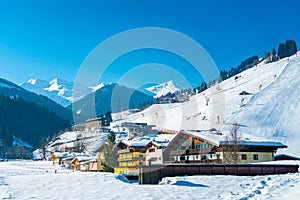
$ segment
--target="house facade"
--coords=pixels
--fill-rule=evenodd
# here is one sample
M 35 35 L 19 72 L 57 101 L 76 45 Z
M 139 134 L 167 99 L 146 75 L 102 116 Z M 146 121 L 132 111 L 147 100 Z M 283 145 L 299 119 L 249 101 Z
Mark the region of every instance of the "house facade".
M 85 129 L 87 132 L 91 131 L 93 132 L 100 131 L 102 126 L 102 117 L 97 118 L 91 119 L 85 121 Z
M 163 157 L 163 153 L 166 147 L 169 143 L 175 136 L 175 134 L 148 134 L 147 136 L 136 138 L 132 140 L 123 140 L 114 147 L 119 151 L 117 151 L 118 157 L 118 167 L 115 168 L 115 173 L 120 174 L 139 174 L 140 167 L 150 165 L 156 165 L 164 163 Z
M 288 147 L 279 142 L 270 141 L 256 138 L 253 139 L 248 135 L 239 141 L 237 146 L 235 143 L 226 141 L 226 133 L 206 131 L 182 131 L 175 136 L 175 137 L 168 145 L 163 153 L 163 159 L 165 164 L 174 163 L 244 163 L 249 163 L 273 161 L 275 152 L 279 148 L 285 148 Z
M 146 142 L 138 141 L 121 141 L 117 144 L 116 144 L 115 148 L 117 151 L 117 157 L 118 166 L 114 168 L 114 173 L 117 174 L 138 174 L 141 166 L 145 166 L 146 164 L 146 154 L 142 151 L 145 147 L 147 144 Z

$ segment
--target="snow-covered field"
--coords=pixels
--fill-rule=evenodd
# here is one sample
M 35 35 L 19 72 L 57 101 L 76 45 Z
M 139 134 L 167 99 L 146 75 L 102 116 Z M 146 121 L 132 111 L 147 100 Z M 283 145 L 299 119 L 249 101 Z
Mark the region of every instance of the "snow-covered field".
M 155 199 L 233 199 L 299 199 L 300 193 L 300 173 L 295 174 L 260 176 L 239 177 L 235 176 L 197 176 L 166 178 L 162 181 L 167 184 L 157 185 L 142 185 L 125 183 L 119 179 L 113 174 L 109 173 L 93 172 L 73 172 L 69 170 L 52 165 L 52 162 L 44 161 L 10 161 L 6 162 L 0 162 L 0 199 L 63 199 L 71 199 L 69 200 L 82 199 Z

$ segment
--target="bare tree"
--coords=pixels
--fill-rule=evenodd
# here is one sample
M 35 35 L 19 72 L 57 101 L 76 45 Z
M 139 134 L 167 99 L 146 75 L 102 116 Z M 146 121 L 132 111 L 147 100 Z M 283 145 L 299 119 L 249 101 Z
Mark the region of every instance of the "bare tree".
M 43 160 L 46 159 L 47 147 L 47 146 L 49 142 L 49 137 L 42 137 L 39 142 L 39 144 L 40 148 L 39 148 L 42 155 L 42 158 Z
M 74 143 L 74 150 L 79 153 L 81 153 L 85 151 L 86 149 L 86 142 L 83 136 L 81 135 L 83 134 L 77 134 L 76 139 L 76 141 Z
M 228 136 L 226 136 L 226 141 L 223 147 L 223 161 L 226 163 L 239 163 L 240 161 L 239 153 L 242 149 L 241 142 L 242 138 L 242 134 L 239 130 L 239 125 L 240 124 L 234 123 L 232 128 Z

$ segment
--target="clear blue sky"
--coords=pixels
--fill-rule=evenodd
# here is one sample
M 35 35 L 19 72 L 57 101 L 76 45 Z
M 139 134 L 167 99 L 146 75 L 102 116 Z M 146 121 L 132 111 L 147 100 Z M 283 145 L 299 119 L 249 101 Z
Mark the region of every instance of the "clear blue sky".
M 262 52 L 278 47 L 279 43 L 289 39 L 296 40 L 299 49 L 300 43 L 300 2 L 296 0 L 292 1 L 273 0 L 241 1 L 228 0 L 220 1 L 206 1 L 196 0 L 192 1 L 160 0 L 143 1 L 139 0 L 117 1 L 77 1 L 73 0 L 65 1 L 60 0 L 38 1 L 24 1 L 2 0 L 0 4 L 0 77 L 19 83 L 31 78 L 37 78 L 48 80 L 57 77 L 73 81 L 81 64 L 92 49 L 106 39 L 120 32 L 130 29 L 142 27 L 162 27 L 172 29 L 183 33 L 191 37 L 205 48 L 220 69 L 229 69 L 236 66 L 243 60 L 253 55 L 262 56 Z M 132 66 L 145 63 L 156 62 L 164 64 L 177 63 L 184 65 L 171 56 L 162 55 L 158 52 L 147 52 L 134 54 L 116 61 L 117 65 L 111 75 L 120 76 L 118 66 Z M 118 78 L 111 76 L 111 81 L 108 76 L 105 82 L 114 82 Z M 198 84 L 196 79 L 192 84 Z

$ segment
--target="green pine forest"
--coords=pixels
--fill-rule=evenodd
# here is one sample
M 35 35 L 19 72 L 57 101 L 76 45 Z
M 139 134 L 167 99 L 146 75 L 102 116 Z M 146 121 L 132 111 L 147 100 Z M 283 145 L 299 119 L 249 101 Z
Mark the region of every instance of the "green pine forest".
M 13 140 L 13 136 L 20 138 L 23 141 L 27 142 L 35 148 L 38 147 L 40 138 L 43 137 L 49 137 L 55 134 L 61 130 L 67 129 L 71 126 L 69 122 L 63 119 L 56 114 L 52 111 L 45 107 L 40 106 L 33 102 L 29 102 L 20 97 L 15 97 L 7 96 L 0 94 L 0 106 L 1 110 L 0 115 L 0 154 L 12 145 Z

